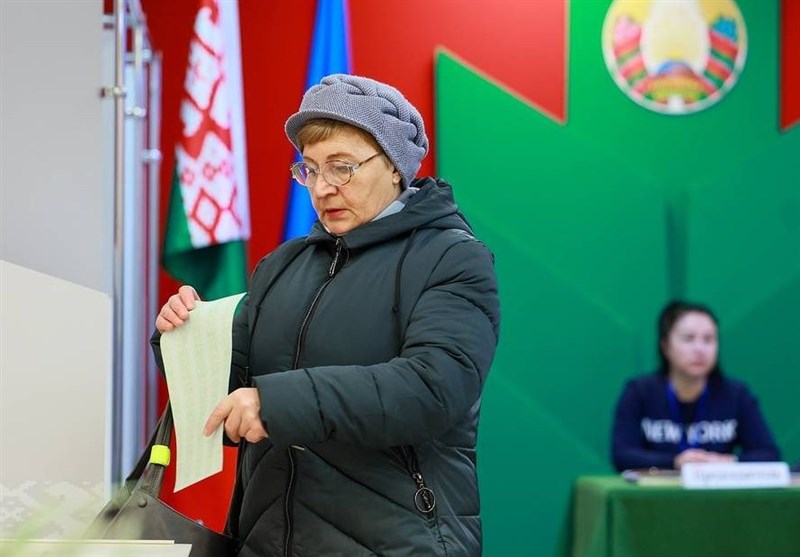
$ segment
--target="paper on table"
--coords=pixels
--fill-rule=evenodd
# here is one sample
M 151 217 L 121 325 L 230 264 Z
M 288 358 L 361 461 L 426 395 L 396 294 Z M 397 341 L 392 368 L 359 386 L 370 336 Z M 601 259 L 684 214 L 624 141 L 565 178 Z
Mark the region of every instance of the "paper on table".
M 192 548 L 191 544 L 176 544 L 171 540 L 111 540 L 107 539 L 97 540 L 93 539 L 59 540 L 55 539 L 9 540 L 0 539 L 0 555 L 16 555 L 20 557 L 120 557 L 189 557 Z
M 10 540 L 0 539 L 0 555 L 15 555 L 21 557 L 166 557 L 189 557 L 192 548 L 191 544 L 177 544 L 170 540 L 141 540 L 79 539 L 66 540 L 54 539 L 33 539 L 29 540 L 21 539 Z
M 202 431 L 208 417 L 217 404 L 227 395 L 231 363 L 233 314 L 244 293 L 209 302 L 197 301 L 188 320 L 180 327 L 162 335 L 160 343 L 174 422 L 178 458 L 174 491 L 182 489 L 220 471 L 223 463 L 222 442 L 222 426 L 209 437 L 204 437 Z

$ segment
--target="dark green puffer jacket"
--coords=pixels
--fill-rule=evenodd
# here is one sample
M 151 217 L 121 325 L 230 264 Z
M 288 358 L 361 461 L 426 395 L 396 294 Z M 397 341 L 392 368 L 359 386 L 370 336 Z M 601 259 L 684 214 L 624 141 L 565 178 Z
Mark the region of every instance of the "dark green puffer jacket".
M 420 189 L 401 212 L 364 225 L 336 239 L 317 223 L 307 239 L 284 244 L 262 260 L 253 275 L 248 297 L 234 324 L 234 367 L 238 375 L 249 374 L 259 391 L 263 418 L 270 438 L 246 447 L 241 459 L 241 502 L 230 526 L 242 542 L 240 556 L 480 556 L 481 528 L 475 452 L 481 392 L 496 349 L 500 316 L 492 254 L 476 239 L 455 205 L 449 184 L 425 178 L 412 184 Z

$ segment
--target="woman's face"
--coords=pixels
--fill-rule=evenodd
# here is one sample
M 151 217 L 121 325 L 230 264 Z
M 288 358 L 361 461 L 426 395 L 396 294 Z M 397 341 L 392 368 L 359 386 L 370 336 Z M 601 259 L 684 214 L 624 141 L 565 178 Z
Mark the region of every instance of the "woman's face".
M 662 341 L 662 350 L 669 363 L 670 373 L 676 373 L 687 377 L 696 378 L 706 377 L 716 365 L 718 350 L 718 342 L 717 327 L 711 317 L 704 313 L 698 312 L 688 312 L 676 321 L 668 337 Z
M 347 184 L 338 188 L 327 183 L 321 174 L 314 185 L 309 188 L 312 204 L 321 222 L 330 233 L 338 236 L 343 235 L 361 225 L 372 220 L 400 195 L 401 189 L 401 177 L 386 156 L 378 156 L 365 163 L 356 170 Z M 328 161 L 337 160 L 355 164 L 367 159 L 380 151 L 355 130 L 345 128 L 330 137 L 317 143 L 306 145 L 303 150 L 303 160 L 319 168 Z

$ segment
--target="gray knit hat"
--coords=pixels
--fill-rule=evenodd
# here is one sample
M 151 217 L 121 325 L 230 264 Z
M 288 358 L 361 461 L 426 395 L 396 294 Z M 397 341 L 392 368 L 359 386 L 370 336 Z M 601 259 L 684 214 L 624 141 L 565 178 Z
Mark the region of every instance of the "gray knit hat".
M 388 85 L 368 78 L 344 74 L 333 74 L 323 78 L 320 83 L 309 88 L 302 100 L 299 111 L 290 117 L 284 126 L 288 137 L 298 150 L 297 135 L 305 123 L 315 118 L 326 118 L 341 121 L 363 129 L 374 137 L 401 175 L 403 189 L 407 188 L 415 176 L 428 149 L 428 141 L 420 113 L 398 90 Z

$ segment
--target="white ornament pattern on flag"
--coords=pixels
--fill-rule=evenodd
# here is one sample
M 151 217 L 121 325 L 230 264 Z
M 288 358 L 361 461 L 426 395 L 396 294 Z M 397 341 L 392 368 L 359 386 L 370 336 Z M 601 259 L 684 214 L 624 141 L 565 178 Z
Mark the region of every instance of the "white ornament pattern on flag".
M 218 6 L 215 0 L 205 0 L 198 13 L 190 46 L 189 64 L 185 80 L 185 95 L 181 107 L 182 135 L 176 150 L 176 163 L 184 209 L 193 247 L 198 248 L 243 239 L 249 235 L 237 204 L 240 200 L 239 189 L 233 167 L 234 159 L 232 150 L 231 117 Z

